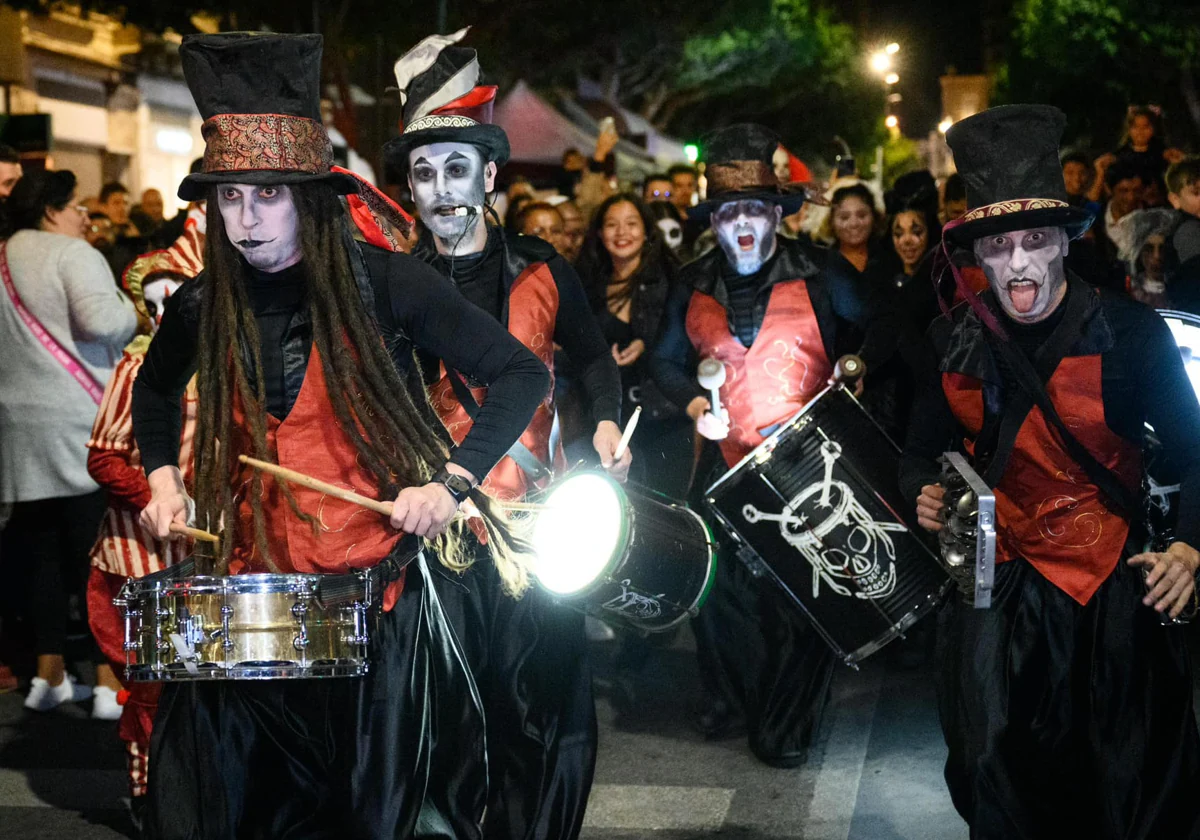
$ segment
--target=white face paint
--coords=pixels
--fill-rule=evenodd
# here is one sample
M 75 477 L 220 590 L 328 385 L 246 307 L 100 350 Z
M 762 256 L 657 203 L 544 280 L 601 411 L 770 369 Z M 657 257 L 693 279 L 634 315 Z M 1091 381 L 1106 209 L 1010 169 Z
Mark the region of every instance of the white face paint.
M 496 165 L 485 161 L 479 148 L 471 144 L 444 142 L 417 147 L 410 152 L 409 185 L 421 219 L 446 250 L 458 253 L 471 253 L 483 247 L 484 240 L 464 251 L 461 246 L 480 238 L 472 234 L 477 227 L 483 228 L 483 207 L 488 193 L 494 189 Z M 467 208 L 473 209 L 475 214 L 455 215 Z
M 789 154 L 781 147 L 777 147 L 772 157 L 773 168 L 776 177 L 780 184 L 788 184 L 791 180 Z
M 675 250 L 679 248 L 683 242 L 683 231 L 680 222 L 675 219 L 665 218 L 655 222 L 661 232 L 665 242 L 670 249 Z
M 1037 323 L 1052 314 L 1065 294 L 1066 278 L 1063 262 L 1068 246 L 1068 239 L 1063 228 L 1051 227 L 1013 231 L 975 239 L 974 252 L 989 281 L 994 294 L 1008 316 L 1019 323 Z
M 776 230 L 782 214 L 781 207 L 759 200 L 743 200 L 722 203 L 712 215 L 711 224 L 720 245 L 732 267 L 742 276 L 753 274 L 774 254 L 776 243 Z
M 256 185 L 231 183 L 220 185 L 217 189 L 219 208 L 227 235 L 233 245 L 252 267 L 267 273 L 275 273 L 298 263 L 302 257 L 298 215 L 290 188 L 285 185 Z
M 145 306 L 152 322 L 154 331 L 156 331 L 161 322 L 164 313 L 166 302 L 180 287 L 181 283 L 172 278 L 166 277 L 160 277 L 144 284 L 143 289 L 143 297 Z

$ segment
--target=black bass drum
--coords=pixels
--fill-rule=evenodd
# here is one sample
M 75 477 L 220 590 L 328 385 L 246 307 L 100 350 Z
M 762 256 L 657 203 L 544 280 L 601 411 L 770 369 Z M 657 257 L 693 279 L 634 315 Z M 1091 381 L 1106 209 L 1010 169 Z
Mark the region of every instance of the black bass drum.
M 755 572 L 773 577 L 842 659 L 852 666 L 900 635 L 917 620 L 934 609 L 950 582 L 930 544 L 926 541 L 898 488 L 899 450 L 844 387 L 835 384 L 824 391 L 708 489 L 705 500 L 739 547 L 738 555 Z

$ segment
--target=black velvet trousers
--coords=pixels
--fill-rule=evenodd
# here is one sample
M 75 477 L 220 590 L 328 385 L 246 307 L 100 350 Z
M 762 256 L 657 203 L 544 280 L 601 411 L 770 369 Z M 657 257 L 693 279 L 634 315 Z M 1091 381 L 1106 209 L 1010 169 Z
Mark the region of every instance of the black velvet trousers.
M 1175 840 L 1200 837 L 1200 741 L 1193 712 L 1191 671 L 1182 628 L 1162 626 L 1156 612 L 1140 603 L 1145 592 L 1140 571 L 1122 562 L 1087 604 L 1081 606 L 1021 559 L 998 565 L 992 608 L 978 611 L 953 596 L 938 616 L 939 712 L 949 751 L 945 775 L 955 807 L 971 826 L 971 837 L 983 840 L 1085 837 L 1100 840 Z
M 696 638 L 700 675 L 707 695 L 746 717 L 750 748 L 759 759 L 769 763 L 806 752 L 814 739 L 827 701 L 837 660 L 834 653 L 782 589 L 769 578 L 753 578 L 726 541 L 721 541 L 716 581 L 706 603 L 692 623 Z
M 597 746 L 597 722 L 582 614 L 555 601 L 535 585 L 518 600 L 503 593 L 497 572 L 483 549 L 476 564 L 460 577 L 435 574 L 435 582 L 479 684 L 486 716 L 490 784 L 484 836 L 488 840 L 572 840 L 579 836 L 593 779 Z
M 161 698 L 151 746 L 149 796 L 144 837 L 159 840 L 276 840 L 440 838 L 479 839 L 486 791 L 483 721 L 472 683 L 445 632 L 446 624 L 415 563 L 409 567 L 404 592 L 394 609 L 381 617 L 372 639 L 370 672 L 361 678 L 167 683 Z

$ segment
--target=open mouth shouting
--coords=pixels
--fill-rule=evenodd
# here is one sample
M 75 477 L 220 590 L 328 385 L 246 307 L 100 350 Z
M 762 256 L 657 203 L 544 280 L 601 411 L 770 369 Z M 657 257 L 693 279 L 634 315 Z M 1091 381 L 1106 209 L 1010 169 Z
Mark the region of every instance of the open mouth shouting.
M 1008 282 L 1006 288 L 1015 311 L 1022 314 L 1026 314 L 1032 311 L 1036 303 L 1038 295 L 1042 287 L 1042 283 L 1026 278 L 1015 278 Z
M 737 236 L 736 240 L 740 250 L 744 252 L 749 252 L 753 250 L 757 239 L 753 233 L 742 233 Z

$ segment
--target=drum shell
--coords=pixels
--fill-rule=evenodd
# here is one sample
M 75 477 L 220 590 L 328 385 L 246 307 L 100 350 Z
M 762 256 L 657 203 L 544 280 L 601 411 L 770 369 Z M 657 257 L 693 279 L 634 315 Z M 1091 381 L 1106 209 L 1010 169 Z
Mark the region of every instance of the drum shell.
M 899 450 L 844 388 L 835 386 L 822 393 L 710 488 L 705 501 L 743 553 L 748 552 L 758 570 L 764 570 L 806 614 L 821 635 L 847 664 L 855 664 L 884 646 L 936 606 L 950 583 L 931 546 L 926 542 L 898 488 Z M 879 579 L 887 562 L 894 566 L 895 583 L 888 593 L 869 598 L 852 580 L 822 578 L 806 554 L 792 543 L 816 543 L 826 551 L 868 557 L 853 545 L 870 542 L 870 556 L 880 562 L 870 573 L 872 581 Z M 805 520 L 801 532 L 793 533 L 790 543 L 779 521 L 749 521 L 745 508 L 785 515 L 790 504 L 803 498 L 806 515 L 819 515 L 814 488 L 825 484 L 826 461 L 820 448 L 828 440 L 841 446 L 833 467 L 829 509 L 845 513 L 841 488 L 848 490 L 856 504 L 858 519 L 834 522 Z M 836 582 L 850 591 L 849 595 L 838 594 L 832 587 Z
M 280 679 L 362 675 L 369 668 L 366 655 L 368 628 L 375 615 L 364 606 L 324 608 L 316 598 L 319 575 L 245 575 L 226 577 L 189 577 L 176 580 L 131 580 L 118 602 L 126 617 L 127 674 L 134 681 L 209 679 Z M 174 632 L 190 641 L 198 659 L 196 673 L 189 672 L 171 641 Z
M 558 596 L 560 600 L 595 617 L 643 632 L 663 632 L 694 616 L 702 606 L 715 578 L 715 547 L 707 525 L 694 511 L 676 504 L 663 502 L 634 487 L 619 488 L 614 484 L 620 494 L 624 528 L 624 536 L 606 570 L 594 583 L 576 595 Z

